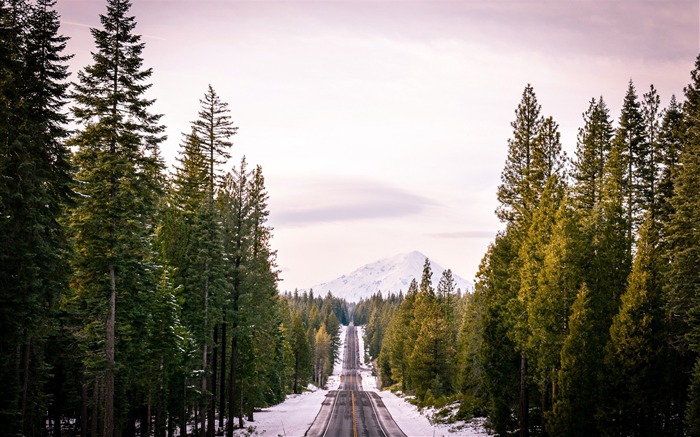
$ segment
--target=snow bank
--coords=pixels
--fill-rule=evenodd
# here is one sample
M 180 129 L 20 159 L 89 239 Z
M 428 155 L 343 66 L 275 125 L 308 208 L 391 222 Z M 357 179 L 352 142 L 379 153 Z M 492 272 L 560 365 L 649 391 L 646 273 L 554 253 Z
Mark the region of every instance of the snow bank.
M 234 431 L 236 437 L 252 435 L 266 436 L 291 436 L 298 437 L 303 436 L 314 420 L 328 391 L 324 390 L 316 390 L 311 392 L 306 392 L 302 394 L 288 395 L 286 400 L 282 403 L 255 413 L 253 422 L 246 422 L 246 427 L 255 429 L 250 434 L 246 428 Z
M 364 334 L 365 336 L 365 325 L 361 325 L 363 326 L 356 327 L 358 340 L 359 354 L 359 365 L 362 369 L 366 366 L 365 361 Z

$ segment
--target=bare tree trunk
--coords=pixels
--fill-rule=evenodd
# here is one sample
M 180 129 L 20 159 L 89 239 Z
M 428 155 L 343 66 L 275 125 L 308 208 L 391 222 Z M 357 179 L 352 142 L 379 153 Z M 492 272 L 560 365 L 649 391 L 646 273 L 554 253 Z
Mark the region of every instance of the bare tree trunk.
M 229 390 L 229 410 L 227 428 L 227 437 L 232 437 L 233 435 L 235 408 L 235 388 L 237 357 L 237 338 L 235 334 L 235 324 L 233 325 L 234 333 L 232 336 L 231 357 L 230 364 L 230 372 L 229 379 L 230 377 Z
M 244 422 L 243 417 L 244 419 L 244 413 L 243 408 L 244 410 L 243 401 L 243 392 L 242 388 L 243 386 L 242 383 L 239 392 L 240 392 L 239 407 L 239 413 L 238 418 L 239 424 L 239 428 L 243 428 L 244 426 Z
M 115 351 L 115 322 L 116 300 L 116 284 L 115 267 L 112 261 L 109 264 L 109 271 L 111 286 L 109 305 L 109 310 L 106 327 L 106 358 L 105 383 L 105 391 L 104 432 L 103 437 L 113 437 L 114 433 L 114 373 Z
M 91 428 L 91 437 L 97 437 L 99 428 L 98 423 L 99 416 L 98 412 L 99 410 L 99 406 L 101 402 L 99 394 L 99 382 L 97 377 L 94 381 L 93 394 L 92 419 Z
M 80 430 L 80 437 L 87 437 L 88 419 L 88 390 L 87 383 L 84 371 L 81 377 L 81 416 L 80 421 L 81 425 Z
M 187 383 L 186 379 L 183 379 L 183 399 L 181 407 L 180 418 L 180 434 L 179 432 L 180 437 L 187 437 L 188 434 L 187 429 Z
M 226 335 L 227 327 L 225 321 L 221 326 L 221 368 L 219 380 L 220 384 L 219 419 L 219 426 L 224 427 L 225 407 L 225 398 L 226 365 L 226 346 L 227 348 L 226 339 Z
M 217 385 L 216 381 L 217 373 L 217 355 L 218 349 L 217 345 L 218 339 L 218 325 L 215 325 L 213 335 L 212 361 L 211 362 L 212 369 L 209 378 L 209 385 L 211 389 L 211 395 L 209 399 L 207 437 L 215 437 L 216 422 L 215 424 L 216 416 L 216 409 L 215 411 Z
M 208 263 L 205 263 L 204 304 L 204 328 L 205 335 L 203 347 L 202 364 L 202 371 L 203 369 L 201 392 L 202 390 L 201 412 L 200 416 L 201 422 L 201 430 L 200 434 L 202 437 L 206 436 L 206 428 L 208 396 L 207 390 L 208 354 L 208 337 L 209 333 L 208 322 L 208 299 L 209 295 L 208 282 Z

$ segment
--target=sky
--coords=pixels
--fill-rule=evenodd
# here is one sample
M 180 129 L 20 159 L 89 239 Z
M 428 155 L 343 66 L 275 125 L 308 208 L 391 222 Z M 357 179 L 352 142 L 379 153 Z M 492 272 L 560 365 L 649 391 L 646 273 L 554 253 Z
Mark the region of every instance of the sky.
M 666 106 L 673 93 L 681 100 L 700 48 L 700 10 L 698 0 L 525 0 L 463 0 L 459 1 L 349 0 L 132 0 L 131 13 L 138 23 L 135 30 L 145 41 L 144 66 L 153 69 L 148 97 L 156 99 L 152 112 L 161 114 L 169 137 L 161 147 L 167 162 L 172 165 L 209 83 L 228 105 L 238 132 L 233 138 L 232 160 L 222 170 L 227 171 L 244 156 L 251 165 L 261 165 L 265 176 L 282 290 L 301 289 L 336 278 L 374 260 L 416 250 L 467 279 L 473 279 L 488 245 L 503 226 L 495 216 L 497 187 L 506 157 L 514 113 L 526 84 L 532 84 L 544 114 L 559 123 L 564 150 L 573 157 L 577 133 L 590 98 L 604 97 L 616 121 L 630 79 L 641 96 L 653 83 Z M 67 46 L 74 81 L 78 71 L 91 63 L 94 44 L 89 28 L 100 26 L 99 15 L 107 10 L 103 0 L 57 0 L 63 34 L 71 38 Z

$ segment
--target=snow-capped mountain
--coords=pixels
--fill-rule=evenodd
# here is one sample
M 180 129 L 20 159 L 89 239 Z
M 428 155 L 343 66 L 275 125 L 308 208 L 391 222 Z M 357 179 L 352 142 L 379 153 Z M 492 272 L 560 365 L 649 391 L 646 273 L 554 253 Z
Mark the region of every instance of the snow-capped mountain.
M 400 291 L 407 292 L 410 282 L 415 278 L 419 283 L 426 256 L 417 251 L 401 254 L 365 265 L 348 274 L 331 281 L 318 284 L 312 287 L 314 293 L 324 295 L 329 291 L 335 296 L 341 297 L 351 302 L 357 302 L 361 299 L 369 297 L 379 291 L 385 294 L 392 292 L 396 293 Z M 432 278 L 433 287 L 436 287 L 445 269 L 431 260 Z M 455 284 L 462 292 L 473 289 L 472 283 L 453 273 Z

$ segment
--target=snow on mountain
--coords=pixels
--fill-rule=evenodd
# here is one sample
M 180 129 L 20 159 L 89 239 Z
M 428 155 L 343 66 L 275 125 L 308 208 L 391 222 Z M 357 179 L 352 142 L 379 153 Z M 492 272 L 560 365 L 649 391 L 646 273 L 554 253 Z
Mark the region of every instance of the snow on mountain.
M 349 301 L 357 302 L 361 299 L 365 299 L 379 291 L 386 295 L 391 292 L 397 293 L 401 291 L 406 292 L 410 283 L 414 278 L 419 282 L 426 256 L 417 251 L 401 254 L 365 265 L 348 274 L 328 282 L 321 283 L 312 287 L 315 294 L 325 295 L 329 291 L 335 296 L 342 297 Z M 432 286 L 436 287 L 445 269 L 431 260 L 432 278 Z M 473 284 L 453 273 L 456 287 L 464 291 L 473 289 Z

